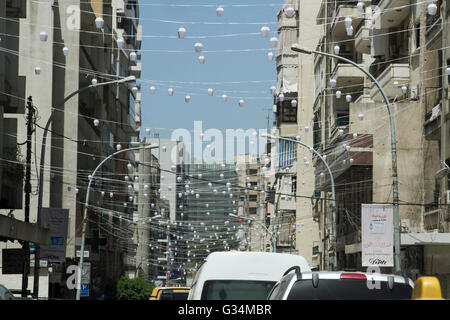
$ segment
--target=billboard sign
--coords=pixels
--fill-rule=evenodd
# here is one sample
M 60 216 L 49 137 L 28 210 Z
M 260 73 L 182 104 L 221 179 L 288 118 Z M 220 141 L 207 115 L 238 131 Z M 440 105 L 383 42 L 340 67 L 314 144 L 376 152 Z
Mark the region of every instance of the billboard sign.
M 69 209 L 53 208 L 42 208 L 40 220 L 40 226 L 46 228 L 50 229 L 50 245 L 40 245 L 40 259 L 49 261 L 50 262 L 65 262 L 68 225 Z
M 375 266 L 380 267 L 393 267 L 393 206 L 390 204 L 362 204 L 361 216 L 362 258 L 362 267 L 371 267 Z

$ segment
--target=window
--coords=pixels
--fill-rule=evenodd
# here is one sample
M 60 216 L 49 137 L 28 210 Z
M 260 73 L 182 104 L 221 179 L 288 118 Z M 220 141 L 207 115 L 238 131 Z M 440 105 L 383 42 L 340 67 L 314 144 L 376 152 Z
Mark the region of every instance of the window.
M 285 276 L 281 279 L 280 283 L 273 288 L 268 297 L 268 300 L 281 300 L 289 285 L 294 276 L 296 276 L 295 273 L 289 273 L 289 274 Z
M 388 287 L 387 281 L 381 281 L 381 289 L 369 289 L 365 280 L 350 280 L 328 279 L 320 279 L 317 289 L 313 287 L 311 279 L 304 279 L 295 282 L 287 298 L 289 300 L 386 300 L 405 299 L 409 300 L 411 298 L 412 288 L 407 284 L 395 283 L 392 291 Z
M 205 282 L 202 293 L 201 300 L 266 300 L 270 291 L 276 282 L 274 281 L 258 281 L 236 280 L 209 280 Z

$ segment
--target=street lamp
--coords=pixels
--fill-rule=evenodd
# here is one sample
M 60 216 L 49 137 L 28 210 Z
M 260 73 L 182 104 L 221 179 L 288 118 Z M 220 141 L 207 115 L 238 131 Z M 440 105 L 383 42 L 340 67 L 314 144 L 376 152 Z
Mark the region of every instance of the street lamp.
M 299 144 L 308 149 L 317 156 L 319 157 L 326 167 L 330 175 L 330 179 L 332 194 L 332 211 L 333 231 L 333 236 L 336 241 L 336 206 L 335 187 L 333 174 L 324 157 L 323 157 L 312 147 L 298 140 L 271 135 L 266 133 L 262 133 L 262 137 L 267 137 L 273 139 L 279 139 L 294 142 Z M 336 250 L 334 250 L 334 255 L 333 264 L 335 271 L 337 268 L 337 261 Z
M 83 216 L 82 227 L 81 245 L 80 252 L 82 253 L 84 252 L 86 227 L 87 213 L 88 206 L 89 204 L 90 188 L 95 175 L 99 168 L 107 161 L 116 155 L 124 152 L 142 149 L 149 149 L 158 148 L 160 145 L 147 145 L 143 147 L 135 147 L 126 149 L 122 149 L 113 153 L 101 161 L 90 176 L 88 185 L 86 193 L 86 197 Z M 81 273 L 83 262 L 84 254 L 81 254 L 80 257 L 79 266 L 77 275 L 77 287 L 76 300 L 80 300 L 81 290 Z
M 276 240 L 273 235 L 273 232 L 269 231 L 267 227 L 262 223 L 256 220 L 256 219 L 245 217 L 240 217 L 232 213 L 229 213 L 230 218 L 231 217 L 238 218 L 242 218 L 256 223 L 262 226 L 266 232 L 266 233 L 270 235 L 272 242 L 272 252 L 276 252 Z
M 39 225 L 40 221 L 40 216 L 42 208 L 43 198 L 43 193 L 44 171 L 45 160 L 46 140 L 49 127 L 52 122 L 56 110 L 63 109 L 66 102 L 76 95 L 87 90 L 92 88 L 114 84 L 119 84 L 137 81 L 135 76 L 131 76 L 120 79 L 107 82 L 92 84 L 86 87 L 81 88 L 73 92 L 64 98 L 62 102 L 56 107 L 52 109 L 51 114 L 48 120 L 44 129 L 41 147 L 40 168 L 39 180 L 38 203 L 38 215 L 37 220 Z M 36 245 L 35 263 L 34 278 L 33 293 L 36 299 L 38 295 L 39 279 L 39 249 Z
M 390 120 L 392 165 L 393 205 L 394 231 L 394 262 L 395 272 L 400 275 L 401 271 L 400 242 L 399 206 L 398 205 L 399 201 L 398 188 L 397 159 L 397 151 L 395 129 L 395 125 L 391 105 L 387 96 L 380 84 L 378 82 L 370 73 L 353 61 L 343 57 L 336 55 L 324 52 L 302 48 L 297 43 L 290 47 L 294 51 L 306 54 L 316 54 L 335 58 L 341 60 L 354 66 L 370 78 L 378 88 L 382 95 L 387 107 Z

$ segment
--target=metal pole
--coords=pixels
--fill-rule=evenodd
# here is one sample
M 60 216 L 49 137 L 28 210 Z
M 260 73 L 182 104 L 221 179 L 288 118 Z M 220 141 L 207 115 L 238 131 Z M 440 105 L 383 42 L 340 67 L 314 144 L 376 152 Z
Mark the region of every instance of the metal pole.
M 26 154 L 26 165 L 25 190 L 25 214 L 24 221 L 29 223 L 30 209 L 31 183 L 31 166 L 32 144 L 33 124 L 34 112 L 34 108 L 32 104 L 32 96 L 28 97 L 27 107 L 28 111 L 27 120 L 27 131 Z M 22 285 L 22 297 L 27 297 L 28 281 L 28 276 L 29 272 L 27 263 L 24 262 L 23 266 Z M 28 253 L 29 248 L 29 244 L 26 240 L 22 245 L 23 250 Z
M 152 145 L 141 147 L 137 147 L 125 149 L 120 150 L 110 155 L 100 162 L 100 163 L 95 169 L 92 174 L 89 178 L 89 181 L 86 193 L 86 198 L 84 210 L 83 214 L 82 227 L 81 245 L 80 252 L 80 258 L 78 270 L 77 275 L 77 281 L 76 286 L 77 284 L 76 300 L 80 300 L 81 290 L 81 274 L 84 257 L 85 237 L 86 228 L 87 210 L 89 204 L 90 188 L 95 175 L 98 170 L 105 162 L 113 157 L 118 154 L 128 151 L 136 150 L 141 149 L 150 149 L 159 147 L 159 145 L 152 146 Z
M 400 232 L 399 209 L 398 204 L 399 200 L 398 187 L 397 160 L 397 150 L 396 143 L 395 124 L 391 105 L 387 96 L 383 89 L 376 79 L 368 72 L 363 68 L 353 61 L 340 56 L 324 52 L 313 50 L 304 49 L 294 45 L 291 49 L 298 52 L 308 54 L 314 53 L 320 55 L 322 55 L 338 59 L 354 66 L 370 78 L 376 85 L 382 95 L 387 107 L 390 120 L 392 165 L 393 204 L 394 232 L 394 261 L 395 273 L 400 274 L 402 269 L 401 267 L 400 246 Z

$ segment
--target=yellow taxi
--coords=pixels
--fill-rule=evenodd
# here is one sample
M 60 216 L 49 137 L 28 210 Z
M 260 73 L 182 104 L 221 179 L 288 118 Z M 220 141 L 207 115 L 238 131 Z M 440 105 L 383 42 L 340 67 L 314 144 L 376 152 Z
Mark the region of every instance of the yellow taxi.
M 189 294 L 190 288 L 191 287 L 155 287 L 153 290 L 149 300 L 187 300 Z
M 425 277 L 420 277 L 416 280 L 414 284 L 414 288 L 412 292 L 412 300 L 439 300 L 443 299 L 440 285 L 439 280 L 435 277 L 427 276 L 423 276 Z

